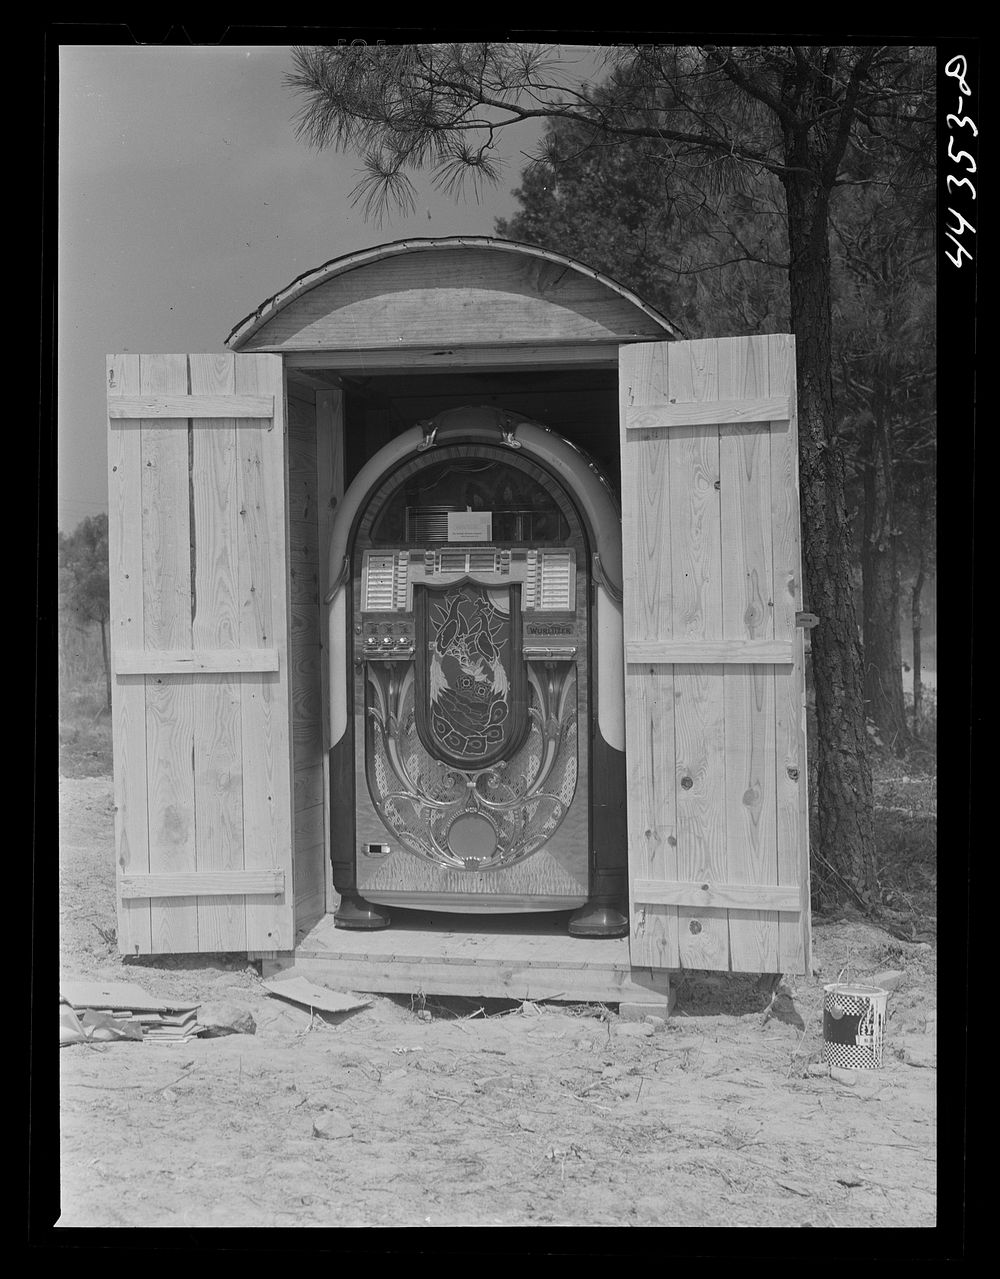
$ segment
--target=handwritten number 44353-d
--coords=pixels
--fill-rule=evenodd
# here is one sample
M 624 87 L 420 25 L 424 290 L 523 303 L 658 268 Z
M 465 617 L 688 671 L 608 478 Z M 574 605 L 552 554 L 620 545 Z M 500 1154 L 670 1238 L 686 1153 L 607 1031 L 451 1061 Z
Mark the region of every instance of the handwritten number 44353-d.
M 949 129 L 970 129 L 972 138 L 978 137 L 978 127 L 969 116 L 963 114 L 966 98 L 973 96 L 967 80 L 968 70 L 967 61 L 964 56 L 958 55 L 949 60 L 945 67 L 945 75 L 958 81 L 959 91 L 957 112 L 945 116 Z M 945 180 L 949 195 L 964 188 L 968 189 L 971 200 L 976 201 L 976 188 L 968 175 L 976 173 L 977 163 L 973 156 L 966 150 L 954 150 L 955 137 L 949 136 L 947 154 L 949 161 L 966 171 L 965 175 L 947 174 Z M 964 258 L 972 259 L 972 254 L 959 238 L 968 232 L 975 236 L 977 230 L 959 210 L 949 207 L 946 212 L 955 219 L 955 223 L 946 225 L 946 237 L 957 247 L 954 254 L 945 249 L 945 255 L 955 266 L 961 268 Z

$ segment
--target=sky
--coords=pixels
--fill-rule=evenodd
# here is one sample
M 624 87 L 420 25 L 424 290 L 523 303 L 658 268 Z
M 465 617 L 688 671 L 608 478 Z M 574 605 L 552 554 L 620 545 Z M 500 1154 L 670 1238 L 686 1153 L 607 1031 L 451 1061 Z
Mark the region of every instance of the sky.
M 502 183 L 478 205 L 473 198 L 457 203 L 420 178 L 416 213 L 378 225 L 367 222 L 348 197 L 362 167 L 358 156 L 313 151 L 294 137 L 294 117 L 301 102 L 282 83 L 291 64 L 290 47 L 140 47 L 81 45 L 61 48 L 59 84 L 58 379 L 58 524 L 68 533 L 85 517 L 107 509 L 105 356 L 112 353 L 220 352 L 233 325 L 297 276 L 341 254 L 402 238 L 493 234 L 495 219 L 515 212 L 512 190 L 541 130 L 533 124 L 504 133 Z M 578 51 L 585 72 L 588 52 Z

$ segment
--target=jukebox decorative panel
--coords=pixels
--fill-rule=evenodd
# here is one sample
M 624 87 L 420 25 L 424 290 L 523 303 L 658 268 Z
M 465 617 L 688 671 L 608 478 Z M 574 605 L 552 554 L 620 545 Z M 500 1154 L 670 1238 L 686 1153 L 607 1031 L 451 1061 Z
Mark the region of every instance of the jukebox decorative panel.
M 473 912 L 585 908 L 594 894 L 591 824 L 591 557 L 587 529 L 569 492 L 550 470 L 518 449 L 476 440 L 419 448 L 369 489 L 355 519 L 345 561 L 350 575 L 350 729 L 332 751 L 333 818 L 335 881 L 346 902 L 336 916 L 341 927 L 379 927 L 389 923 L 388 905 Z

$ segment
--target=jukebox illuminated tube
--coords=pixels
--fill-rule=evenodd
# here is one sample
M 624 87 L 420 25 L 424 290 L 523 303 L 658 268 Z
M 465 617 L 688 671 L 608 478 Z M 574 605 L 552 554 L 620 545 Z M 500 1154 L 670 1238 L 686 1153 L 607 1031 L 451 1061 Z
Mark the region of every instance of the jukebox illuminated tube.
M 330 673 L 329 690 L 330 749 L 340 741 L 347 729 L 347 687 L 351 644 L 346 632 L 347 592 L 351 589 L 350 566 L 347 558 L 350 533 L 354 520 L 372 488 L 391 466 L 413 453 L 425 438 L 420 427 L 413 427 L 389 442 L 365 463 L 349 487 L 338 507 L 332 524 L 327 562 L 331 576 L 340 575 L 325 598 L 329 608 L 328 620 L 329 668 Z
M 599 583 L 597 589 L 597 666 L 598 670 L 597 693 L 597 721 L 601 734 L 608 745 L 619 752 L 625 750 L 623 613 L 622 605 L 611 597 L 603 583 Z

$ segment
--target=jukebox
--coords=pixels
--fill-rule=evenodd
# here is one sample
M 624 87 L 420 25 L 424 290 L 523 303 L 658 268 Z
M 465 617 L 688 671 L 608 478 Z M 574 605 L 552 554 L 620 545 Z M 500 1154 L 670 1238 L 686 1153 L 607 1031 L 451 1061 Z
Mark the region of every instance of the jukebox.
M 628 930 L 625 909 L 626 837 L 620 513 L 612 491 L 594 463 L 569 442 L 539 424 L 490 407 L 448 411 L 403 433 L 370 458 L 353 480 L 335 516 L 330 545 L 329 642 L 331 851 L 339 928 L 390 927 L 392 907 L 459 912 L 569 911 L 569 932 L 581 936 L 621 936 Z

